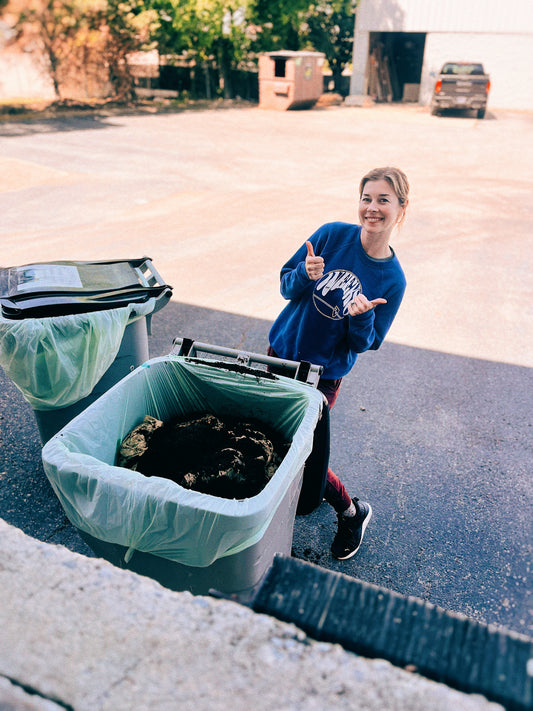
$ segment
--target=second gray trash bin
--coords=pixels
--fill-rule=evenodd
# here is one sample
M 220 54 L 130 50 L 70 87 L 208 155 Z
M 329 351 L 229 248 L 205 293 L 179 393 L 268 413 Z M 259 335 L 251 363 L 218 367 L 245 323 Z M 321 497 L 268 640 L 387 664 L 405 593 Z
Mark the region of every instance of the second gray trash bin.
M 148 359 L 148 339 L 149 323 L 153 314 L 167 304 L 173 289 L 163 282 L 148 257 L 127 261 L 77 262 L 65 261 L 23 265 L 0 270 L 0 365 L 33 408 L 41 439 L 43 443 L 86 407 L 132 370 Z

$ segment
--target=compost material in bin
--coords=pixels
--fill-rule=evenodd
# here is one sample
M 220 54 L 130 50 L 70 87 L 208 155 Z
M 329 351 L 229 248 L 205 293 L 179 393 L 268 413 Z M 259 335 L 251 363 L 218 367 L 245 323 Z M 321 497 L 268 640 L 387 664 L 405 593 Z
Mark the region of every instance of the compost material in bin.
M 164 422 L 150 416 L 145 416 L 144 421 L 130 432 L 122 442 L 118 453 L 117 464 L 137 471 L 147 476 L 159 476 L 173 480 L 185 488 L 220 497 L 234 499 L 249 498 L 256 495 L 264 488 L 275 472 L 290 447 L 279 434 L 263 423 L 228 417 L 218 417 L 212 414 L 190 415 L 188 419 L 178 418 Z

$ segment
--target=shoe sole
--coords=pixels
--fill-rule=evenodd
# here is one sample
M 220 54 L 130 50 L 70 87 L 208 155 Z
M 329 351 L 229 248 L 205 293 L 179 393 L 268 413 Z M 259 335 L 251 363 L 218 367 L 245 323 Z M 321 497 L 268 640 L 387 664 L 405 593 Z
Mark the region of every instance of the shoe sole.
M 362 525 L 361 536 L 360 542 L 357 548 L 348 554 L 340 557 L 334 556 L 337 560 L 342 560 L 340 561 L 348 560 L 356 554 L 360 548 L 363 541 L 365 531 L 372 516 L 372 507 L 368 503 L 368 514 L 364 520 Z

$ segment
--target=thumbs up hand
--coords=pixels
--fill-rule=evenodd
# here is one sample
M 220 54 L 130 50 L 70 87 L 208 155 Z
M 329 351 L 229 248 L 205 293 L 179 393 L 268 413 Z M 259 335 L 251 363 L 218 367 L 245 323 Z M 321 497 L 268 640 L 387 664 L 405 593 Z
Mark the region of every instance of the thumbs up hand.
M 313 246 L 311 242 L 307 240 L 306 244 L 307 248 L 307 255 L 305 259 L 305 269 L 310 280 L 317 280 L 324 274 L 324 259 L 319 256 L 315 256 Z

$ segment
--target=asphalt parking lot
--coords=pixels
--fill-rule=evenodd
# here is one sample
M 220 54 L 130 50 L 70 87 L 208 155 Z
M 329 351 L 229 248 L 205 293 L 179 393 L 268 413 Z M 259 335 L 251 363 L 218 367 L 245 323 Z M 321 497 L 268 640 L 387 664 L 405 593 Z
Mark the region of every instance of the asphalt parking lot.
M 294 555 L 479 619 L 533 636 L 532 570 L 533 516 L 532 454 L 533 316 L 532 258 L 533 210 L 533 114 L 490 110 L 484 120 L 458 115 L 432 117 L 424 106 L 397 105 L 366 108 L 335 106 L 299 112 L 264 111 L 252 106 L 233 106 L 202 111 L 114 113 L 0 123 L 0 238 L 3 266 L 62 259 L 93 260 L 149 256 L 173 290 L 172 302 L 154 318 L 150 355 L 165 355 L 178 335 L 264 353 L 270 324 L 283 305 L 278 292 L 279 267 L 323 221 L 355 220 L 358 179 L 374 165 L 395 164 L 407 172 L 412 188 L 407 221 L 392 242 L 407 275 L 408 291 L 387 341 L 379 351 L 363 355 L 345 382 L 332 416 L 332 464 L 353 494 L 371 502 L 375 513 L 358 555 L 342 564 L 328 553 L 336 519 L 326 504 L 295 523 Z M 0 516 L 37 538 L 89 553 L 64 515 L 42 471 L 38 433 L 31 408 L 1 371 L 2 395 L 0 407 Z

